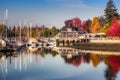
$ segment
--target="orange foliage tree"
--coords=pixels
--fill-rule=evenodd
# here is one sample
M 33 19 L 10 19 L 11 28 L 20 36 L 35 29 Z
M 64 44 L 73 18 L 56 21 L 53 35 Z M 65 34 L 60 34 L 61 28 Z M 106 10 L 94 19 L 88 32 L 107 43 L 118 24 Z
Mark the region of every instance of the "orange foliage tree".
M 92 21 L 91 25 L 89 29 L 91 33 L 99 33 L 102 28 L 101 24 L 100 26 L 100 22 L 98 18 L 99 17 L 94 17 Z

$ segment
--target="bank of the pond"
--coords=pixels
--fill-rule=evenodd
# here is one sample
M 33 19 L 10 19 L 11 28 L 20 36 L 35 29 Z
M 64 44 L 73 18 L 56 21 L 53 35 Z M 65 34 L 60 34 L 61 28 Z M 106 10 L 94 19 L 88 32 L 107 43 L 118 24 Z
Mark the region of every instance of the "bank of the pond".
M 110 43 L 112 44 L 99 43 L 79 43 L 81 44 L 77 44 L 73 46 L 68 46 L 70 47 L 78 49 L 87 50 L 94 50 L 107 51 L 112 51 L 119 52 L 120 50 L 120 44 L 115 43 L 117 44 L 114 44 Z

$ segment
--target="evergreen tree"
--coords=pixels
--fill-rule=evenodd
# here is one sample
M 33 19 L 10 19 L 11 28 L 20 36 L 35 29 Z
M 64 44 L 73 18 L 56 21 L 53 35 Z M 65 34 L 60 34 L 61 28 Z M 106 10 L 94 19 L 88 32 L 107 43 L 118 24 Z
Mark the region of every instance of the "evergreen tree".
M 16 32 L 15 34 L 16 30 L 16 26 L 14 26 L 12 30 L 12 37 L 17 37 L 15 36 Z
M 103 28 L 103 25 L 104 27 L 105 21 L 104 17 L 100 16 L 99 18 L 100 24 Z
M 118 18 L 119 18 L 119 14 L 117 12 L 116 6 L 114 5 L 112 0 L 109 0 L 108 4 L 107 2 L 107 7 L 105 9 L 105 14 L 106 22 L 111 22 L 112 17 L 115 16 Z

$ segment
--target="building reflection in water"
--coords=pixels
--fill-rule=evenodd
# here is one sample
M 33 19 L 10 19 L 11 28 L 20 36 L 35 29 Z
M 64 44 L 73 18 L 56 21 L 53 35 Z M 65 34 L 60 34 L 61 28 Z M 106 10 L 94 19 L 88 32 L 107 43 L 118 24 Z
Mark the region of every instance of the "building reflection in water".
M 66 63 L 71 64 L 75 66 L 80 66 L 81 63 L 90 63 L 90 61 L 89 57 L 90 59 L 89 54 L 80 54 L 82 55 L 73 56 L 70 58 L 69 58 L 66 56 L 62 56 L 64 59 Z
M 60 48 L 57 48 L 53 50 L 44 49 L 36 50 L 38 49 L 33 49 L 33 50 L 29 48 L 25 50 L 20 52 L 8 53 L 1 53 L 0 56 L 0 64 L 4 79 L 5 77 L 9 71 L 8 69 L 9 65 L 14 64 L 14 66 L 15 70 L 19 70 L 21 72 L 23 70 L 27 70 L 28 66 L 28 65 L 32 65 L 34 59 L 35 59 L 36 63 L 39 63 L 39 59 L 40 57 L 44 58 L 46 56 L 44 55 L 51 54 L 54 58 L 59 53 L 64 60 L 66 64 L 68 64 L 72 65 L 76 67 L 77 65 L 77 67 L 81 65 L 82 64 L 88 64 L 92 63 L 93 67 L 96 68 L 97 68 L 100 63 L 103 62 L 107 66 L 105 70 L 104 69 L 104 74 L 106 78 L 106 80 L 115 80 L 120 69 L 120 56 L 106 55 L 101 54 L 89 53 L 88 52 L 84 50 L 82 51 L 78 49 L 68 48 L 58 47 Z M 33 57 L 34 55 L 34 58 Z
M 82 51 L 77 49 L 67 48 L 60 48 L 58 49 L 57 49 L 59 53 L 61 53 L 62 58 L 64 59 L 65 63 L 70 64 L 74 66 L 80 66 L 82 64 L 90 64 L 90 61 L 95 69 L 96 68 L 97 68 L 100 63 L 103 62 L 104 62 L 104 63 L 107 67 L 105 71 L 104 71 L 106 79 L 107 80 L 115 80 L 119 71 L 120 71 L 120 57 L 117 53 L 117 55 L 110 55 L 106 54 L 108 55 L 103 55 L 103 52 L 102 54 L 98 54 L 98 51 L 96 55 L 96 53 L 88 53 L 88 51 Z M 116 52 L 112 53 L 115 54 L 115 53 Z M 107 53 L 109 52 L 104 52 Z M 111 52 L 110 54 L 112 54 Z

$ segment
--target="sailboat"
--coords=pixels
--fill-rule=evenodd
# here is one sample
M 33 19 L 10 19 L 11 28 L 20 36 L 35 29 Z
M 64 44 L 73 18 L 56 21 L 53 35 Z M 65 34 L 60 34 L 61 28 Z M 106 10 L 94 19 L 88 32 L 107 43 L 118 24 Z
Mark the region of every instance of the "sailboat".
M 10 47 L 10 43 L 7 36 L 7 28 L 8 30 L 7 26 L 8 14 L 8 9 L 6 9 L 3 23 L 6 25 L 6 32 L 5 30 L 6 34 L 5 32 L 5 38 L 0 38 L 0 46 L 1 44 L 0 52 L 9 52 L 14 51 L 14 49 Z
M 21 38 L 21 31 L 22 23 L 20 19 L 20 25 L 19 23 L 20 28 L 19 37 L 19 41 L 17 41 L 16 46 L 17 50 L 21 50 L 24 46 L 25 48 L 25 44 L 23 44 L 23 42 Z
M 31 52 L 37 51 L 39 49 L 38 45 L 39 47 L 39 43 L 37 39 L 33 38 L 32 39 L 31 32 L 32 23 L 30 23 L 28 27 L 28 33 L 27 37 L 28 37 L 27 45 L 27 49 Z M 30 28 L 29 29 L 29 27 L 30 27 Z
M 4 19 L 3 24 L 5 24 L 6 26 L 6 39 L 7 37 L 7 24 L 8 14 L 8 9 L 6 9 Z M 6 43 L 5 39 L 1 38 L 0 39 L 0 45 L 2 46 L 0 46 L 3 50 L 4 47 L 6 47 Z

